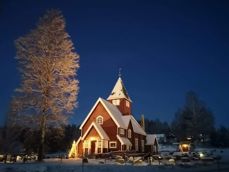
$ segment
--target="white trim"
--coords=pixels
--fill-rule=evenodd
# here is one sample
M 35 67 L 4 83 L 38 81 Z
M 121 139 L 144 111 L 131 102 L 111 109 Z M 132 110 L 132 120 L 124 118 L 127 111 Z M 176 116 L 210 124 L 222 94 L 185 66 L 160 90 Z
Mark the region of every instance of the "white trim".
M 104 107 L 110 115 L 114 122 L 116 123 L 117 127 L 123 127 L 121 126 L 120 125 L 118 122 L 119 121 L 115 121 L 117 120 L 113 117 L 113 115 L 107 107 L 103 101 L 100 102 L 102 103 Z M 101 97 L 100 99 L 102 100 Z M 109 101 L 109 103 L 110 103 L 110 102 Z M 112 105 L 113 105 L 113 104 L 112 103 Z
M 117 148 L 117 141 L 110 141 L 109 144 L 109 148 L 113 148 Z M 115 146 L 113 146 L 115 147 L 111 146 L 111 144 L 115 144 Z
M 103 140 L 103 148 L 104 148 L 108 149 L 109 147 L 108 140 Z
M 98 99 L 91 110 L 90 111 L 85 119 L 82 123 L 79 129 L 82 129 L 84 125 L 91 115 L 94 110 L 98 104 L 100 101 L 104 107 L 109 114 L 113 121 L 116 123 L 117 127 L 122 127 L 120 125 L 115 119 L 110 111 L 106 106 L 103 101 L 102 98 L 99 97 Z
M 90 111 L 85 119 L 81 125 L 79 129 L 82 129 L 83 126 L 86 122 L 90 116 L 92 112 L 93 112 L 100 100 L 100 98 L 98 98 L 98 99 Z
M 132 146 L 132 144 L 129 139 L 125 137 L 120 137 L 118 134 L 117 136 L 118 140 L 120 141 L 121 145 L 124 145 L 129 146 L 127 145 Z
M 113 105 L 118 106 L 120 105 L 120 99 L 113 99 L 112 102 Z
M 91 145 L 90 144 L 90 140 L 83 140 L 83 144 L 82 142 L 83 146 L 83 155 L 85 155 L 86 151 L 85 153 L 85 149 L 87 148 L 88 152 L 86 153 L 90 154 L 90 149 Z M 86 143 L 84 142 L 88 142 L 87 145 L 87 147 L 86 147 L 85 146 Z
M 103 153 L 103 144 L 104 140 L 101 140 L 101 153 Z
M 129 129 L 127 131 L 127 137 L 131 139 L 132 137 L 132 131 L 133 130 Z
M 147 136 L 146 135 L 146 132 L 144 131 L 140 125 L 132 115 L 131 116 L 131 120 L 132 118 L 139 129 L 140 130 L 142 130 L 140 132 L 136 131 L 133 132 L 143 135 Z M 133 130 L 135 129 L 133 125 L 135 124 L 132 124 Z
M 93 121 L 92 123 L 88 128 L 84 135 L 82 136 L 82 140 L 84 140 L 87 135 L 92 127 L 94 127 L 99 134 L 101 138 L 101 139 L 110 140 L 109 138 L 103 129 L 100 125 L 96 125 L 95 121 L 94 123 Z
M 103 116 L 100 115 L 96 117 L 96 123 L 102 125 L 103 123 Z M 100 123 L 102 124 L 98 123 L 98 118 L 102 118 L 102 123 Z
M 75 143 L 77 147 L 79 143 L 80 142 L 82 137 L 80 136 L 76 142 L 77 143 Z

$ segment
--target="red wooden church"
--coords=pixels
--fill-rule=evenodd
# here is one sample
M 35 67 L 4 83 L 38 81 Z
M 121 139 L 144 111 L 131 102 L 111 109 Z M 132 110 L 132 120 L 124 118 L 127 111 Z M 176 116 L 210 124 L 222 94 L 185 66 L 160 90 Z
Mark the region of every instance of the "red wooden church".
M 128 151 L 130 150 L 138 152 L 144 152 L 149 151 L 153 152 L 157 151 L 157 147 L 158 147 L 156 138 L 152 135 L 147 135 L 143 128 L 139 124 L 135 119 L 132 114 L 131 108 L 132 106 L 132 102 L 126 90 L 122 81 L 121 77 L 119 77 L 111 93 L 107 99 L 99 98 L 98 99 L 82 123 L 80 127 L 81 135 L 77 141 L 73 143 L 71 150 L 69 154 L 70 157 L 78 157 L 85 156 L 93 154 L 104 153 L 112 151 Z

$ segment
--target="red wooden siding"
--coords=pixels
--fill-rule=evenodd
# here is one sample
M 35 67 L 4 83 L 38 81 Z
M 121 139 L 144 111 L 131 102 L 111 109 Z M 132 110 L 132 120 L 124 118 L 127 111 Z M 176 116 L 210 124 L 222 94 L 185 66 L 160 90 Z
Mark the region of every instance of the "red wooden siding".
M 117 128 L 117 126 L 101 103 L 100 101 L 92 113 L 89 118 L 84 125 L 82 129 L 82 137 L 86 131 L 93 121 L 96 122 L 96 117 L 101 116 L 103 117 L 103 124 L 101 125 L 105 132 L 107 133 L 108 137 L 112 140 L 116 140 Z
M 129 103 L 129 107 L 126 106 L 126 101 L 128 101 L 124 98 L 120 99 L 118 100 L 120 100 L 120 104 L 118 106 L 116 105 L 119 110 L 122 114 L 123 115 L 131 115 L 131 106 L 132 106 L 130 101 Z M 112 103 L 112 100 L 109 100 L 110 103 Z

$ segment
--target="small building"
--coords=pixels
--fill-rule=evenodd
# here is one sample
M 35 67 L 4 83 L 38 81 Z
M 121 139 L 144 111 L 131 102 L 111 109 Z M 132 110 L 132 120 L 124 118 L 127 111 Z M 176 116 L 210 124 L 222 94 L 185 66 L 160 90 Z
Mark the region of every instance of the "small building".
M 183 153 L 187 153 L 191 151 L 193 147 L 190 141 L 183 141 L 179 143 L 179 151 L 181 151 Z
M 167 140 L 165 134 L 155 134 L 157 140 L 159 144 L 162 143 L 166 143 Z
M 132 101 L 129 96 L 121 78 L 119 77 L 111 93 L 106 100 L 102 98 L 98 98 L 94 105 L 82 123 L 80 127 L 81 135 L 76 142 L 74 142 L 72 149 L 70 152 L 69 157 L 80 157 L 89 155 L 94 154 L 104 153 L 114 151 L 125 151 L 146 152 L 150 148 L 145 148 L 150 145 L 152 146 L 152 152 L 157 152 L 157 146 L 153 147 L 157 144 L 156 137 L 152 140 L 151 136 L 147 136 L 146 132 L 144 130 L 137 121 L 132 114 Z
M 147 134 L 146 139 L 146 151 L 152 154 L 157 153 L 158 153 L 158 149 L 159 147 L 157 138 L 155 134 Z

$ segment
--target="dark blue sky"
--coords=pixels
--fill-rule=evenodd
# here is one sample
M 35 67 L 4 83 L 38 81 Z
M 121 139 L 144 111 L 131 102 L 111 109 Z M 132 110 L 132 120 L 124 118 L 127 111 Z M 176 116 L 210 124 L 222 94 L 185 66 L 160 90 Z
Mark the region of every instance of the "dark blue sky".
M 27 33 L 34 28 L 40 16 L 44 14 L 47 9 L 56 8 L 61 10 L 66 20 L 67 30 L 71 37 L 77 51 L 81 55 L 78 77 L 80 81 L 79 107 L 76 111 L 71 121 L 75 123 L 80 123 L 90 110 L 98 97 L 107 98 L 117 80 L 119 67 L 122 67 L 122 78 L 130 96 L 133 101 L 133 113 L 138 119 L 142 113 L 148 118 L 171 122 L 177 109 L 183 106 L 185 93 L 190 90 L 194 90 L 213 112 L 215 116 L 217 125 L 222 124 L 228 126 L 229 120 L 229 29 L 229 1 L 209 0 L 204 1 L 162 0 L 158 1 L 110 0 L 92 0 L 58 1 L 36 0 L 31 1 L 1 0 L 0 5 L 0 119 L 0 124 L 3 124 L 4 117 L 8 109 L 8 105 L 14 89 L 19 85 L 19 76 L 16 66 L 14 40 Z

